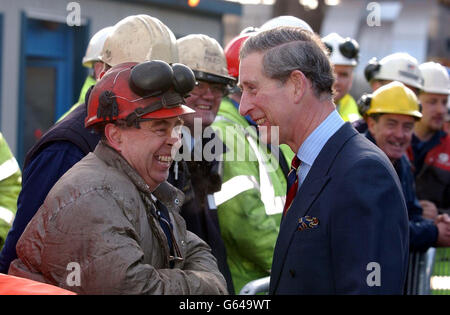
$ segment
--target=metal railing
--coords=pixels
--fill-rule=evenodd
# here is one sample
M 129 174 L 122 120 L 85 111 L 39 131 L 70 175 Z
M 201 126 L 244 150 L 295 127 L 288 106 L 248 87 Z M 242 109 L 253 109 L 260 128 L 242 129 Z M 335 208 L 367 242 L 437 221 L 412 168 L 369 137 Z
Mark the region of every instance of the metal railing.
M 405 294 L 410 295 L 427 295 L 431 294 L 430 281 L 433 270 L 436 248 L 430 248 L 425 252 L 410 252 L 409 256 L 409 260 L 407 276 L 405 290 Z
M 259 293 L 268 294 L 270 281 L 270 276 L 269 276 L 262 278 L 251 281 L 244 286 L 239 293 L 239 295 L 255 295 Z

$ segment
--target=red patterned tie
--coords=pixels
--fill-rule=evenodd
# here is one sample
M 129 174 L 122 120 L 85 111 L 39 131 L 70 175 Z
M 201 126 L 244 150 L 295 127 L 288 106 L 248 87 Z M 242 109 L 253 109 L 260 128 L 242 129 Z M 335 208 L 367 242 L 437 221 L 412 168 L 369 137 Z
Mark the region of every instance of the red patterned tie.
M 298 181 L 297 170 L 301 163 L 300 159 L 296 156 L 292 160 L 290 172 L 288 173 L 287 184 L 287 192 L 286 201 L 283 212 L 283 216 L 285 216 L 290 207 L 293 200 L 294 199 L 298 189 Z

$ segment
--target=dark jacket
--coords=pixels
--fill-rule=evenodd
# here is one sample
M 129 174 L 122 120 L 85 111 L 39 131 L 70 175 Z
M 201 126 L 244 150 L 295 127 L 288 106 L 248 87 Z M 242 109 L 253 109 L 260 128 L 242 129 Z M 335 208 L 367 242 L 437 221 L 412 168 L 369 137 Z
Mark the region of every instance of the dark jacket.
M 187 231 L 184 220 L 179 216 L 179 206 L 183 201 L 183 194 L 165 181 L 152 193 L 143 179 L 118 152 L 101 141 L 93 152 L 89 154 L 62 176 L 49 193 L 39 211 L 29 223 L 17 245 L 18 259 L 13 261 L 9 270 L 10 274 L 56 285 L 81 294 L 226 294 L 225 281 L 208 246 L 194 234 Z M 160 218 L 161 214 L 171 226 L 170 237 L 178 258 L 174 261 L 168 238 Z M 73 263 L 78 264 L 79 284 L 70 281 Z
M 273 260 L 269 293 L 274 294 L 402 294 L 407 273 L 408 257 L 408 220 L 406 206 L 398 178 L 392 165 L 383 152 L 355 130 L 349 123 L 345 123 L 327 142 L 317 157 L 281 224 Z M 377 285 L 377 273 L 381 282 Z
M 400 180 L 408 211 L 410 239 L 410 251 L 425 251 L 430 247 L 435 246 L 438 235 L 438 230 L 435 224 L 430 220 L 423 218 L 422 214 L 423 210 L 420 204 L 416 194 L 414 178 L 410 164 L 405 154 L 401 159 L 397 160 L 394 164 L 394 167 Z M 366 131 L 366 137 L 374 143 L 376 142 L 370 133 Z
M 202 239 L 211 247 L 213 255 L 216 257 L 219 268 L 227 283 L 228 292 L 231 294 L 235 293 L 229 268 L 227 262 L 227 257 L 225 245 L 222 239 L 217 213 L 217 208 L 214 203 L 212 195 L 221 189 L 221 161 L 215 160 L 210 162 L 205 160 L 195 161 L 193 155 L 191 161 L 185 161 L 173 162 L 169 173 L 168 182 L 182 191 L 185 195 L 185 200 L 180 213 L 186 222 L 187 229 L 194 233 Z M 206 138 L 204 143 L 210 139 Z
M 417 191 L 417 195 L 420 200 L 428 200 L 434 202 L 440 213 L 446 213 L 450 214 L 450 136 L 443 131 L 439 131 L 428 141 L 423 142 L 414 135 L 411 146 L 408 151 L 408 157 L 414 166 Z
M 352 121 L 352 126 L 359 132 L 363 134 L 367 131 L 368 127 L 366 121 L 362 118 L 357 120 L 353 122 Z

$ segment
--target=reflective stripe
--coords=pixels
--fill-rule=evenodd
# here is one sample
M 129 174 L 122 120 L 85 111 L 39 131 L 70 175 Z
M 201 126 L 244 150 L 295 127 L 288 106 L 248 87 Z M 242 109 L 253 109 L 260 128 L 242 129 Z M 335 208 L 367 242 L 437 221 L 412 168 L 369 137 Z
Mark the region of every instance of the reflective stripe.
M 431 283 L 431 289 L 434 290 L 450 290 L 450 276 L 433 276 L 430 281 Z
M 350 113 L 349 115 L 348 113 L 348 120 L 349 122 L 353 122 L 361 118 L 360 117 L 359 115 L 354 113 Z
M 6 208 L 0 206 L 0 219 L 4 221 L 10 225 L 12 225 L 12 223 L 14 219 L 14 213 L 10 210 Z
M 260 183 L 261 198 L 263 202 L 265 207 L 265 211 L 267 215 L 273 215 L 278 213 L 282 213 L 285 204 L 286 196 L 275 196 L 274 188 L 272 182 L 270 178 L 268 169 L 259 149 L 257 144 L 250 134 L 247 133 L 246 136 L 258 160 L 259 167 Z
M 0 165 L 0 181 L 5 179 L 16 173 L 16 172 L 20 170 L 19 166 L 15 158 L 13 157 L 11 157 L 11 158 Z
M 237 123 L 235 122 L 230 119 L 220 115 L 217 115 L 214 121 L 214 122 L 225 121 L 232 123 L 233 125 Z
M 222 184 L 221 191 L 214 193 L 214 197 L 216 206 L 218 206 L 227 201 L 233 198 L 239 194 L 250 189 L 258 189 L 259 186 L 255 177 L 243 175 L 239 175 L 232 178 Z
M 217 210 L 217 207 L 214 196 L 213 194 L 208 194 L 207 197 L 208 205 L 210 210 Z

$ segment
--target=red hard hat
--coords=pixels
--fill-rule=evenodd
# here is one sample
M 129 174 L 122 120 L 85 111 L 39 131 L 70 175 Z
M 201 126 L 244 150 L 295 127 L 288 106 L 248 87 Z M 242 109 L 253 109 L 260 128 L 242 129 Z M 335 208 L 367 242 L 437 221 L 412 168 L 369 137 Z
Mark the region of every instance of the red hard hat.
M 224 50 L 227 62 L 228 70 L 229 75 L 236 78 L 239 76 L 239 55 L 240 49 L 243 43 L 247 38 L 254 33 L 246 33 L 238 36 L 231 40 L 226 46 Z
M 111 68 L 96 84 L 88 97 L 87 116 L 85 120 L 85 127 L 89 127 L 102 122 L 118 120 L 125 120 L 129 126 L 136 123 L 142 119 L 160 119 L 174 117 L 195 112 L 184 104 L 186 95 L 195 87 L 195 78 L 192 70 L 181 64 L 170 65 L 163 61 L 154 60 L 141 63 L 131 62 L 119 64 Z

